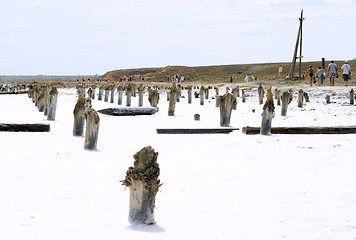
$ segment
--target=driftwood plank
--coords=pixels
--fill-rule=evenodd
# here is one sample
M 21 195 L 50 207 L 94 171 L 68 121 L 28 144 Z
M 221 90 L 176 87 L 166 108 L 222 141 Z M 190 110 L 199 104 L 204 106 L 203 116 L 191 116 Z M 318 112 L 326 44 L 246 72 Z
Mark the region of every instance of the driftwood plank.
M 336 126 L 334 127 L 277 127 L 271 128 L 271 134 L 349 134 L 356 133 L 356 126 Z M 248 126 L 242 128 L 242 132 L 245 134 L 249 135 L 256 134 L 260 134 L 260 128 L 258 127 L 252 127 Z
M 99 110 L 98 112 L 103 114 L 115 116 L 127 116 L 146 115 L 150 115 L 154 114 L 158 112 L 158 108 L 156 107 L 127 107 L 125 108 L 110 108 Z
M 239 130 L 239 128 L 206 128 L 204 129 L 201 128 L 197 129 L 156 129 L 157 133 L 160 134 L 227 134 L 235 130 Z
M 1 123 L 0 126 L 0 131 L 17 132 L 49 132 L 50 130 L 50 125 L 48 124 L 5 124 Z

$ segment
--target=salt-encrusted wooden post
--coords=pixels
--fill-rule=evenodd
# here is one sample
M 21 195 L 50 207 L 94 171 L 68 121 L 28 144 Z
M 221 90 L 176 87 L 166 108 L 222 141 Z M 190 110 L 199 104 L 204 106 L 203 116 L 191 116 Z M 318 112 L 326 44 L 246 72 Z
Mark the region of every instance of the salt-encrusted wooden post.
M 120 85 L 117 87 L 118 97 L 118 105 L 122 105 L 122 101 L 123 91 L 123 87 L 124 86 Z
M 132 90 L 132 84 L 128 84 L 126 87 L 126 105 L 127 107 L 131 106 L 131 102 L 132 92 L 133 88 Z
M 350 91 L 350 105 L 354 105 L 354 91 L 352 88 Z
M 143 96 L 144 88 L 142 84 L 141 83 L 138 89 L 139 99 L 138 105 L 139 107 L 143 106 Z
M 91 86 L 92 90 L 92 94 L 89 96 L 93 99 L 95 99 L 95 93 L 96 85 L 94 84 Z
M 232 89 L 232 95 L 235 96 L 233 97 L 237 99 L 238 94 L 239 90 L 237 87 Z M 236 109 L 237 104 L 235 104 L 235 106 L 233 108 L 235 111 Z
M 177 88 L 175 84 L 176 83 L 174 83 L 169 94 L 170 94 L 170 99 L 169 103 L 168 116 L 174 116 L 175 110 L 176 101 L 178 92 Z
M 76 136 L 83 136 L 85 115 L 84 117 L 85 107 L 86 101 L 84 97 L 80 94 L 79 96 L 73 112 L 74 116 L 73 135 Z
M 158 153 L 150 146 L 149 146 L 142 149 L 133 156 L 135 160 L 134 163 L 134 167 L 131 167 L 127 170 L 125 180 L 121 181 L 123 185 L 130 188 L 129 218 L 129 222 L 132 224 L 155 224 L 154 216 L 155 202 L 155 198 L 159 188 L 161 186 L 159 178 L 160 172 L 159 164 L 157 162 Z
M 277 100 L 277 105 L 280 106 L 281 105 L 281 101 L 280 90 L 276 90 L 278 91 L 275 91 L 276 95 L 275 97 Z
M 229 89 L 230 91 L 229 87 L 226 87 L 226 92 L 224 93 L 229 93 Z
M 38 86 L 36 84 L 36 87 L 35 85 L 33 89 L 32 102 L 36 104 L 34 105 L 37 106 L 37 100 L 40 93 L 40 90 Z
M 303 94 L 305 101 L 306 102 L 310 102 L 309 96 L 307 92 L 304 92 Z
M 180 102 L 180 98 L 182 91 L 182 89 L 180 85 L 178 85 L 177 88 L 177 102 Z
M 204 90 L 205 92 L 204 88 L 205 89 L 203 85 L 202 87 L 201 85 L 199 94 L 200 98 L 200 105 L 204 105 Z
M 102 100 L 103 94 L 103 92 L 105 87 L 106 86 L 102 85 L 99 87 L 98 100 Z
M 159 94 L 158 90 L 151 90 L 151 93 L 148 100 L 149 100 L 151 106 L 153 107 L 157 107 L 159 100 Z
M 92 98 L 93 94 L 93 89 L 90 87 L 87 92 L 88 96 Z
M 50 85 L 48 84 L 46 84 L 45 87 L 44 103 L 44 115 L 46 116 L 48 115 L 49 99 Z
M 302 108 L 303 107 L 304 93 L 304 92 L 301 88 L 298 93 L 298 108 Z
M 285 91 L 285 93 L 284 91 L 281 97 L 282 103 L 281 112 L 281 116 L 286 116 L 289 103 L 290 103 L 290 93 L 289 91 Z
M 166 93 L 167 101 L 170 101 L 170 88 L 168 88 L 167 90 L 166 88 Z
M 39 110 L 39 112 L 43 112 L 44 110 L 45 100 L 44 102 L 45 98 L 45 87 L 42 87 L 42 88 L 37 100 L 37 106 Z
M 244 89 L 243 88 L 241 92 L 242 98 L 242 102 L 245 103 L 245 98 L 246 98 Z
M 114 85 L 110 85 L 109 90 L 110 88 L 110 103 L 114 103 L 115 88 L 115 86 Z
M 215 95 L 216 103 L 216 107 L 219 107 L 219 88 L 217 87 L 215 87 Z
M 331 103 L 330 100 L 330 95 L 326 95 L 325 100 L 326 98 L 326 104 L 330 104 Z
M 192 86 L 188 86 L 188 104 L 191 104 L 192 102 Z
M 272 119 L 274 115 L 274 110 L 273 95 L 271 91 L 271 85 L 270 87 L 267 91 L 267 99 L 264 105 L 263 109 L 261 126 L 260 130 L 260 134 L 263 135 L 270 135 L 271 131 L 271 127 Z
M 86 124 L 85 141 L 84 149 L 91 150 L 96 150 L 97 148 L 97 143 L 99 128 L 100 119 L 98 114 L 94 109 L 90 107 L 85 113 Z
M 275 89 L 275 99 L 277 100 L 278 99 L 277 95 L 279 90 L 276 88 Z
M 209 87 L 204 89 L 205 99 L 209 99 Z
M 259 104 L 263 104 L 264 92 L 264 90 L 261 83 L 260 82 L 258 89 L 259 100 Z
M 227 93 L 222 96 L 219 97 L 220 113 L 220 126 L 224 127 L 228 127 L 230 123 L 231 113 L 234 106 L 235 104 L 236 106 L 236 98 L 234 98 L 232 94 L 228 93 Z
M 130 84 L 132 87 L 132 97 L 136 97 L 136 88 L 137 90 L 136 84 Z
M 109 86 L 106 86 L 105 89 L 104 102 L 108 102 L 109 98 L 109 94 L 110 88 Z
M 51 91 L 49 93 L 49 105 L 48 109 L 47 120 L 55 120 L 56 114 L 56 110 L 57 102 L 58 92 L 56 87 L 52 87 Z

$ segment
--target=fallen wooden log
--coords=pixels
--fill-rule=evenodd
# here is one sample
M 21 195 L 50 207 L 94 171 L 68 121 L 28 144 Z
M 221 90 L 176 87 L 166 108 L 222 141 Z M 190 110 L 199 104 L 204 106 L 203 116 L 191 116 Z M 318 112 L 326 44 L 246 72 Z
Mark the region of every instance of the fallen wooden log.
M 277 127 L 271 128 L 271 134 L 347 134 L 356 133 L 356 126 L 337 126 L 335 127 Z M 252 127 L 248 126 L 242 128 L 242 133 L 249 135 L 255 134 L 259 134 L 260 132 L 260 128 L 258 127 Z
M 127 116 L 146 115 L 151 115 L 157 113 L 159 109 L 156 107 L 128 107 L 124 108 L 110 108 L 99 110 L 98 112 L 103 114 L 115 116 Z
M 159 134 L 227 134 L 235 130 L 239 130 L 239 128 L 200 128 L 196 129 L 156 129 L 156 132 Z
M 9 92 L 0 92 L 1 95 L 6 94 L 28 94 L 28 91 L 13 91 Z
M 50 125 L 48 124 L 7 124 L 1 123 L 0 126 L 0 131 L 15 132 L 49 132 L 50 130 Z

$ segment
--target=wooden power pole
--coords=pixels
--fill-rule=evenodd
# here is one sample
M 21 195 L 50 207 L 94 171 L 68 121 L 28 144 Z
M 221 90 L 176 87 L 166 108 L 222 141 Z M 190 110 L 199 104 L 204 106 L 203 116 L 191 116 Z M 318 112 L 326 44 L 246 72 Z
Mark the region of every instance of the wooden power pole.
M 302 52 L 302 27 L 304 18 L 303 17 L 303 10 L 301 10 L 301 17 L 299 18 L 300 22 L 297 38 L 295 48 L 293 57 L 292 62 L 292 64 L 290 72 L 290 78 L 293 79 L 295 70 L 296 61 L 299 57 L 299 76 L 300 78 L 301 76 L 301 70 Z M 297 56 L 298 48 L 299 46 L 299 56 L 298 58 Z

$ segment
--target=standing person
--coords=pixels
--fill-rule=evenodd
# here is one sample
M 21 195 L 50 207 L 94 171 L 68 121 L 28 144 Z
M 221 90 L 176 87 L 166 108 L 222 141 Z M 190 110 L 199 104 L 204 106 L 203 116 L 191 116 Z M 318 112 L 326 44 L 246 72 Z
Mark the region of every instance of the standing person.
M 312 65 L 310 65 L 306 73 L 309 77 L 309 82 L 310 86 L 312 86 L 314 73 L 314 68 L 313 70 Z
M 322 86 L 325 78 L 325 71 L 322 66 L 321 68 L 320 66 L 319 76 L 320 82 Z
M 343 69 L 343 76 L 345 84 L 346 87 L 348 85 L 349 75 L 350 75 L 351 67 L 348 63 L 348 61 L 345 61 L 345 63 L 341 68 L 342 71 Z
M 328 74 L 330 78 L 330 86 L 334 86 L 335 75 L 337 77 L 338 77 L 338 73 L 337 66 L 334 62 L 333 59 L 330 64 L 328 66 Z
M 321 74 L 320 73 L 321 67 L 318 67 L 318 69 L 316 73 L 316 77 L 318 81 L 318 85 L 320 85 L 320 76 Z
M 246 74 L 246 75 L 245 79 L 244 79 L 246 83 L 249 82 L 250 77 L 249 74 Z

